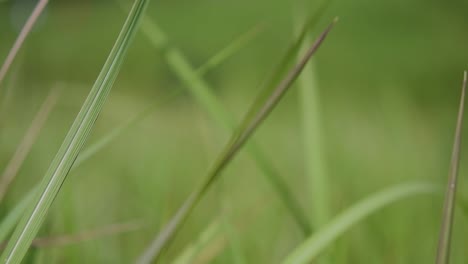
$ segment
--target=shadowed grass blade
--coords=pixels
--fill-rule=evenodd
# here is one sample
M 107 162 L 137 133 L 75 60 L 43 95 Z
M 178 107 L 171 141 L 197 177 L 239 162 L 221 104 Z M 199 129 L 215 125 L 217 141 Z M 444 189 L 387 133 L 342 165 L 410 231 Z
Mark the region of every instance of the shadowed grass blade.
M 464 74 L 459 109 L 457 119 L 455 135 L 452 153 L 449 177 L 445 198 L 443 213 L 443 217 L 441 226 L 439 239 L 436 260 L 436 264 L 445 264 L 449 263 L 451 234 L 453 222 L 455 198 L 456 192 L 458 173 L 460 156 L 461 138 L 463 119 L 467 78 L 467 70 Z
M 49 0 L 39 0 L 33 11 L 26 22 L 12 47 L 7 56 L 0 70 L 0 87 L 19 50 L 24 42 L 29 33 L 46 6 Z
M 337 216 L 317 232 L 294 249 L 284 260 L 282 264 L 303 264 L 313 262 L 323 250 L 329 246 L 332 242 L 354 225 L 363 220 L 371 214 L 394 202 L 401 200 L 410 196 L 425 194 L 431 194 L 438 193 L 439 188 L 436 185 L 424 183 L 415 183 L 411 184 L 406 184 L 394 187 L 384 190 L 372 195 L 357 203 Z
M 168 38 L 158 25 L 146 16 L 142 24 L 142 31 L 154 47 L 162 51 L 170 68 L 175 74 L 185 85 L 198 102 L 208 113 L 214 121 L 231 133 L 235 130 L 235 122 L 231 115 L 227 112 L 222 103 L 218 99 L 209 85 L 197 72 L 190 64 L 186 58 L 177 48 L 170 46 Z M 246 149 L 277 193 L 305 235 L 311 234 L 311 228 L 306 215 L 283 179 L 276 171 L 274 167 L 267 157 L 253 141 L 247 145 Z M 326 2 L 307 22 L 299 37 L 288 50 L 284 57 L 274 70 L 272 75 L 265 81 L 263 86 L 272 89 L 280 80 L 290 65 L 294 62 L 301 44 L 307 32 L 318 20 L 328 2 Z M 263 98 L 267 97 L 268 93 L 264 91 Z M 122 6 L 122 2 L 118 1 Z
M 336 18 L 319 37 L 306 53 L 303 58 L 287 75 L 274 89 L 268 91 L 270 96 L 263 101 L 263 97 L 259 97 L 254 103 L 246 117 L 240 126 L 238 132 L 234 134 L 230 142 L 226 146 L 224 151 L 222 152 L 204 181 L 186 200 L 166 226 L 140 257 L 137 262 L 140 263 L 150 263 L 152 259 L 159 256 L 162 250 L 174 236 L 195 206 L 212 184 L 218 177 L 220 173 L 229 163 L 238 151 L 261 123 L 273 109 L 300 73 L 310 58 L 316 51 L 327 35 L 336 21 Z
M 118 37 L 98 77 L 59 150 L 39 186 L 39 190 L 18 225 L 1 257 L 0 261 L 4 263 L 17 263 L 22 260 L 39 229 L 52 203 L 86 140 L 101 110 L 107 96 L 118 73 L 129 45 L 138 28 L 138 24 L 142 17 L 148 2 L 147 0 L 136 0 Z
M 50 113 L 54 107 L 57 101 L 59 94 L 57 88 L 53 88 L 41 106 L 39 110 L 33 120 L 25 135 L 19 144 L 14 154 L 9 162 L 0 178 L 0 204 L 6 193 L 9 186 L 16 176 L 20 168 L 32 147 L 36 140 L 38 136 Z

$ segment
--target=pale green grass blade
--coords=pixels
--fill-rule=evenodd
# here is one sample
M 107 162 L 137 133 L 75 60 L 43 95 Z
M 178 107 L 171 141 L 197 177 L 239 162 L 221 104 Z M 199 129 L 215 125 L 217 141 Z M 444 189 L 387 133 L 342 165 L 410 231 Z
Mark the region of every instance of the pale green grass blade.
M 144 11 L 148 3 L 146 0 L 136 0 L 133 7 L 128 16 L 126 21 L 104 66 L 66 137 L 43 179 L 39 187 L 39 191 L 31 204 L 20 221 L 7 246 L 1 257 L 1 262 L 8 263 L 17 263 L 22 260 L 39 229 L 51 205 L 80 151 L 96 120 L 121 66 L 124 56 L 137 29 L 138 23 L 143 16 Z
M 196 71 L 200 76 L 204 75 L 211 70 L 219 66 L 222 62 L 226 60 L 245 46 L 253 40 L 262 31 L 263 27 L 261 24 L 256 26 L 233 41 L 226 47 L 221 50 L 199 67 Z
M 28 205 L 32 202 L 35 195 L 35 191 L 38 189 L 36 187 L 33 192 L 31 192 L 27 193 L 19 203 L 15 205 L 14 209 L 11 210 L 6 217 L 1 220 L 0 225 L 0 241 L 5 241 L 11 233 L 26 209 L 27 209 Z
M 308 208 L 314 229 L 318 229 L 328 221 L 330 214 L 330 204 L 328 191 L 329 189 L 326 171 L 324 141 L 322 130 L 321 113 L 319 89 L 315 72 L 315 64 L 313 58 L 305 68 L 298 80 L 298 98 L 301 117 L 303 150 L 304 160 L 304 169 L 308 188 L 307 189 L 310 194 L 309 200 L 310 208 Z M 303 1 L 297 1 L 295 16 L 295 29 L 296 33 L 301 27 L 300 24 L 306 23 L 304 14 L 308 9 L 308 5 Z M 305 35 L 305 43 L 311 42 L 310 32 Z M 300 51 L 305 51 L 307 46 L 303 44 Z M 318 7 L 323 7 L 326 5 L 322 5 Z M 301 34 L 301 31 L 295 34 Z
M 294 264 L 309 263 L 315 260 L 323 250 L 327 248 L 333 241 L 343 234 L 353 226 L 363 220 L 367 217 L 388 205 L 411 196 L 427 194 L 436 194 L 440 190 L 437 185 L 425 183 L 412 183 L 389 188 L 372 195 L 357 203 L 337 216 L 322 228 L 294 249 L 284 260 L 282 264 Z
M 218 177 L 221 171 L 225 168 L 256 129 L 273 109 L 303 69 L 307 62 L 319 47 L 336 21 L 336 19 L 319 37 L 306 53 L 303 58 L 272 91 L 270 89 L 270 96 L 263 101 L 261 96 L 254 104 L 239 128 L 218 158 L 211 170 L 207 175 L 203 182 L 186 200 L 166 226 L 140 257 L 136 263 L 149 263 L 160 255 L 162 249 L 166 247 L 187 217 L 201 198 L 207 192 L 209 188 Z
M 107 134 L 102 137 L 81 152 L 73 165 L 71 171 L 73 171 L 86 161 L 88 160 L 101 150 L 107 146 L 115 140 L 122 134 L 146 117 L 156 109 L 161 106 L 161 103 L 166 103 L 172 98 L 183 92 L 179 90 L 169 95 L 159 103 L 155 103 L 125 122 L 121 125 L 115 128 Z M 5 240 L 7 235 L 9 235 L 17 223 L 22 214 L 27 207 L 27 205 L 32 199 L 33 193 L 38 191 L 38 186 L 25 195 L 21 200 L 7 216 L 5 219 L 0 222 L 0 241 Z
M 12 47 L 7 56 L 0 70 L 0 87 L 19 50 L 23 44 L 26 38 L 36 22 L 38 18 L 42 13 L 44 9 L 48 4 L 48 0 L 39 0 L 37 4 L 26 22 Z
M 467 82 L 467 70 L 464 74 L 458 115 L 457 118 L 456 129 L 452 153 L 449 176 L 443 211 L 443 217 L 440 232 L 437 252 L 436 261 L 437 264 L 445 264 L 449 263 L 450 255 L 451 235 L 453 226 L 454 210 L 458 174 L 460 157 L 461 141 L 463 120 L 465 97 Z
M 162 104 L 166 103 L 178 95 L 182 93 L 181 89 L 171 93 L 165 98 L 159 102 L 153 104 L 149 106 L 145 109 L 119 126 L 115 128 L 111 131 L 85 149 L 80 153 L 73 166 L 72 169 L 73 170 L 77 168 L 84 162 L 88 160 L 97 153 L 104 148 L 114 141 L 121 135 L 149 115 L 156 109 L 162 106 Z
M 12 157 L 6 166 L 0 178 L 0 203 L 1 203 L 7 191 L 9 186 L 13 181 L 36 140 L 45 123 L 47 120 L 50 113 L 54 107 L 57 101 L 59 94 L 57 88 L 53 88 L 50 92 L 38 111 Z
M 201 233 L 197 240 L 187 246 L 182 252 L 172 263 L 175 264 L 182 264 L 193 263 L 197 257 L 200 251 L 204 248 L 216 238 L 222 234 L 222 228 L 221 223 L 217 218 Z
M 168 46 L 168 38 L 159 26 L 153 21 L 150 18 L 146 17 L 142 24 L 142 31 L 154 47 L 162 51 L 170 68 L 186 86 L 197 101 L 206 110 L 213 120 L 230 132 L 234 131 L 235 125 L 234 119 L 229 114 L 213 92 L 213 90 L 204 79 L 201 78 L 182 53 L 175 47 Z M 283 179 L 276 171 L 271 163 L 263 152 L 256 146 L 255 142 L 251 142 L 247 147 L 248 152 L 253 158 L 263 173 L 267 178 L 297 222 L 303 233 L 306 235 L 310 234 L 311 228 L 306 215 Z M 294 62 L 296 55 L 308 29 L 315 24 L 325 8 L 323 5 L 320 10 L 309 19 L 300 36 L 297 40 L 290 48 L 281 62 L 276 68 L 270 78 L 265 82 L 265 86 L 272 89 L 280 79 L 288 68 L 290 64 Z M 264 89 L 265 93 L 259 97 L 267 98 L 268 89 Z M 117 1 L 122 5 L 122 1 Z

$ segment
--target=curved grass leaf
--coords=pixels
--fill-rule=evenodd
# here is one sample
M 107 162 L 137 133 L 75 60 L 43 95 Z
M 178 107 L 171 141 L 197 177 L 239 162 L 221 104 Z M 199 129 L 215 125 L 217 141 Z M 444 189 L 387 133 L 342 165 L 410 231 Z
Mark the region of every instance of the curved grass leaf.
M 450 255 L 451 234 L 453 223 L 455 198 L 460 157 L 461 141 L 463 117 L 464 109 L 466 88 L 468 76 L 468 74 L 465 70 L 463 81 L 458 115 L 457 119 L 455 136 L 452 153 L 449 177 L 445 198 L 443 213 L 443 217 L 441 226 L 439 239 L 436 260 L 436 264 L 444 264 L 449 263 Z
M 233 118 L 226 110 L 221 101 L 220 102 L 209 85 L 190 64 L 181 51 L 174 47 L 169 45 L 169 39 L 158 25 L 148 17 L 145 17 L 141 27 L 144 34 L 154 47 L 162 52 L 169 66 L 174 73 L 185 85 L 201 106 L 204 107 L 213 120 L 229 132 L 235 132 L 235 123 Z M 276 192 L 297 223 L 301 230 L 306 236 L 310 234 L 312 230 L 308 219 L 296 198 L 290 190 L 286 182 L 277 172 L 271 162 L 256 144 L 253 140 L 245 147 Z M 274 70 L 272 74 L 264 83 L 263 87 L 268 87 L 265 91 L 273 89 L 290 66 L 295 60 L 296 56 L 308 30 L 316 23 L 328 4 L 327 0 L 324 5 L 308 20 L 298 38 L 288 50 L 283 58 Z M 264 93 L 263 98 L 267 97 L 269 93 Z M 117 1 L 124 7 L 122 1 Z
M 186 200 L 173 217 L 140 257 L 136 263 L 149 263 L 160 255 L 162 249 L 166 247 L 187 217 L 204 194 L 205 195 L 209 188 L 218 177 L 223 169 L 227 166 L 244 144 L 257 128 L 273 109 L 303 69 L 307 62 L 317 50 L 329 32 L 336 21 L 336 18 L 319 37 L 306 53 L 302 59 L 272 91 L 268 86 L 262 95 L 267 93 L 271 95 L 264 100 L 262 96 L 257 99 L 252 107 L 239 127 L 238 131 L 234 134 L 222 153 L 219 155 L 217 160 L 203 182 Z
M 394 202 L 401 200 L 410 196 L 425 194 L 431 194 L 438 193 L 439 189 L 437 185 L 422 183 L 411 183 L 389 188 L 372 195 L 357 203 L 340 214 L 309 238 L 296 247 L 284 260 L 282 264 L 293 264 L 310 263 L 337 238 L 353 226 L 363 220 L 371 214 Z
M 136 0 L 118 37 L 98 77 L 59 150 L 39 186 L 38 192 L 19 223 L 0 259 L 1 263 L 18 263 L 22 260 L 38 231 L 50 207 L 87 138 L 101 110 L 107 96 L 118 73 L 124 57 L 131 41 L 135 34 L 139 22 L 143 16 L 144 11 L 148 3 L 148 0 Z
M 37 4 L 26 22 L 12 47 L 7 56 L 0 70 L 0 86 L 4 79 L 18 52 L 32 28 L 48 3 L 48 0 L 39 0 Z

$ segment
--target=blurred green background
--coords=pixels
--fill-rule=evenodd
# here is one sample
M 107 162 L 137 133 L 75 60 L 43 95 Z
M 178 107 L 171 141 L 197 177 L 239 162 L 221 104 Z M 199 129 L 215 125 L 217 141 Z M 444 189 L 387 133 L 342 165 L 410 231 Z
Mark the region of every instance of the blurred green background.
M 333 0 L 313 32 L 314 37 L 337 15 L 340 20 L 313 60 L 319 92 L 323 156 L 330 185 L 331 213 L 335 215 L 368 195 L 391 185 L 411 181 L 427 181 L 445 184 L 448 168 L 463 70 L 468 68 L 468 1 L 415 0 L 375 1 L 368 0 L 346 1 Z M 138 33 L 88 143 L 92 143 L 156 101 L 162 105 L 70 175 L 57 198 L 40 235 L 45 236 L 75 233 L 114 223 L 138 220 L 145 222 L 143 229 L 62 247 L 33 249 L 27 261 L 35 263 L 129 263 L 140 253 L 202 178 L 229 137 L 203 110 L 168 66 L 163 56 L 142 34 Z M 52 1 L 26 42 L 0 90 L 0 169 L 7 164 L 51 87 L 60 86 L 62 95 L 0 208 L 0 220 L 42 178 L 102 66 L 127 15 L 115 1 L 89 1 Z M 204 76 L 226 107 L 239 121 L 259 92 L 258 85 L 279 61 L 294 38 L 294 1 L 278 0 L 200 1 L 152 1 L 146 13 L 168 34 L 171 45 L 178 46 L 195 68 L 256 25 L 263 25 L 258 36 Z M 277 263 L 302 240 L 303 236 L 274 191 L 248 156 L 243 151 L 225 171 L 221 180 L 200 203 L 165 255 L 164 262 L 170 262 L 220 214 L 220 200 L 227 204 L 227 214 L 233 227 L 229 242 L 221 246 L 210 261 L 216 263 Z M 435 256 L 443 199 L 441 195 L 414 197 L 387 207 L 354 227 L 336 242 L 323 256 L 331 263 L 431 263 Z M 308 213 L 314 205 L 304 172 L 305 163 L 298 91 L 293 88 L 254 136 Z M 5 57 L 36 1 L 0 1 L 0 62 Z M 453 263 L 467 263 L 466 240 L 468 233 L 468 185 L 465 175 L 468 160 L 462 152 L 460 181 L 454 230 Z M 317 4 L 311 0 L 304 12 L 312 14 Z M 176 96 L 168 96 L 175 90 L 184 91 Z

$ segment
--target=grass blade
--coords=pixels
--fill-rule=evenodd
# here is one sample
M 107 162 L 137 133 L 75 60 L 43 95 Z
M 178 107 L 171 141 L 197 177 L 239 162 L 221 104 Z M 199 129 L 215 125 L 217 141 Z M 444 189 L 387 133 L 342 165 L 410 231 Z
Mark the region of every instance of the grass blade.
M 324 225 L 329 219 L 330 213 L 330 204 L 328 196 L 328 181 L 326 173 L 326 165 L 324 160 L 325 152 L 323 146 L 322 126 L 321 119 L 319 90 L 315 74 L 314 60 L 312 59 L 305 68 L 298 80 L 298 88 L 299 106 L 301 115 L 303 147 L 304 163 L 304 169 L 308 188 L 307 189 L 310 194 L 309 203 L 311 206 L 309 209 L 313 227 L 317 229 Z M 300 29 L 300 25 L 304 22 L 303 10 L 308 10 L 307 5 L 302 0 L 297 2 L 301 2 L 296 5 L 297 10 L 294 15 L 296 19 L 296 31 Z M 311 41 L 311 37 L 308 31 L 304 37 L 306 43 Z M 307 46 L 303 44 L 301 47 L 301 51 L 307 50 Z M 318 9 L 321 14 L 327 5 L 321 5 L 322 10 Z
M 76 244 L 109 236 L 129 232 L 134 231 L 142 228 L 142 223 L 134 221 L 133 222 L 113 224 L 91 230 L 82 231 L 75 234 L 54 236 L 42 237 L 34 239 L 31 245 L 36 248 L 57 247 L 61 247 L 69 245 Z M 7 244 L 1 244 L 0 248 L 4 247 Z
M 253 103 L 254 104 L 239 128 L 238 132 L 234 134 L 230 142 L 226 146 L 225 150 L 221 154 L 204 181 L 187 199 L 169 222 L 138 260 L 138 263 L 149 263 L 153 258 L 158 257 L 163 249 L 173 237 L 179 228 L 201 198 L 220 174 L 220 172 L 224 169 L 255 130 L 273 109 L 300 73 L 310 58 L 316 51 L 327 35 L 336 21 L 336 18 L 319 37 L 307 52 L 302 59 L 276 87 L 270 92 L 270 96 L 265 100 L 261 97 Z
M 394 187 L 384 190 L 372 195 L 357 203 L 337 216 L 325 226 L 312 236 L 295 248 L 284 260 L 282 264 L 293 264 L 310 263 L 326 248 L 336 239 L 354 225 L 363 220 L 368 216 L 373 213 L 392 203 L 414 195 L 429 194 L 437 193 L 439 189 L 436 185 L 424 183 L 414 183 L 412 184 L 406 184 Z
M 200 76 L 204 75 L 212 69 L 217 67 L 220 64 L 239 50 L 250 42 L 262 31 L 263 27 L 260 23 L 239 37 L 227 46 L 205 62 L 204 64 L 199 67 L 196 71 Z
M 108 133 L 86 148 L 80 153 L 73 166 L 72 169 L 73 170 L 77 168 L 84 162 L 88 160 L 98 152 L 118 138 L 122 134 L 152 113 L 155 109 L 159 108 L 163 104 L 169 101 L 177 95 L 183 91 L 178 90 L 171 93 L 164 99 L 160 102 L 152 104 L 142 111 L 129 119 L 125 122 Z
M 73 171 L 86 161 L 92 157 L 102 149 L 114 141 L 122 134 L 134 125 L 149 115 L 154 109 L 159 107 L 162 103 L 156 103 L 151 105 L 121 125 L 115 128 L 107 134 L 102 137 L 88 147 L 81 151 L 78 157 L 74 163 L 71 171 Z M 4 241 L 11 232 L 29 203 L 34 195 L 34 193 L 38 191 L 38 186 L 27 192 L 27 193 L 7 216 L 7 217 L 0 222 L 0 241 Z M 169 95 L 161 102 L 164 103 L 182 92 L 179 90 Z
M 8 214 L 5 218 L 3 218 L 0 224 L 0 241 L 5 241 L 12 231 L 18 222 L 18 221 L 25 211 L 30 203 L 32 202 L 36 192 L 28 192 L 23 198 Z
M 11 159 L 8 163 L 0 179 L 0 204 L 3 199 L 6 193 L 9 186 L 16 176 L 20 168 L 31 149 L 48 117 L 50 113 L 54 107 L 57 101 L 59 95 L 57 89 L 53 88 L 50 92 L 37 113 L 32 122 L 25 135 L 19 144 L 14 154 Z
M 170 68 L 175 74 L 186 86 L 198 102 L 208 113 L 214 121 L 231 133 L 235 131 L 235 123 L 233 119 L 225 109 L 222 103 L 217 98 L 213 91 L 206 81 L 200 77 L 185 57 L 177 48 L 170 46 L 168 38 L 158 25 L 148 17 L 145 17 L 141 27 L 144 34 L 154 47 L 162 51 Z M 307 216 L 281 176 L 277 173 L 274 167 L 267 157 L 254 142 L 250 142 L 246 147 L 248 152 L 266 177 L 292 215 L 301 230 L 307 237 L 311 232 L 311 228 Z M 308 30 L 316 23 L 328 4 L 327 0 L 307 22 L 296 42 L 289 48 L 285 56 L 274 70 L 270 78 L 267 79 L 264 86 L 273 89 L 288 68 L 294 61 L 303 40 Z M 123 8 L 124 6 L 123 1 L 118 1 Z M 267 97 L 267 92 L 262 96 Z
M 182 252 L 172 263 L 175 264 L 180 264 L 193 263 L 200 251 L 204 248 L 216 238 L 224 243 L 225 243 L 226 239 L 222 231 L 221 221 L 219 219 L 215 219 L 200 235 L 196 241 L 186 247 Z
M 454 208 L 456 191 L 458 174 L 460 157 L 461 141 L 461 137 L 463 120 L 464 106 L 466 89 L 468 74 L 465 70 L 464 74 L 459 109 L 457 118 L 456 129 L 452 153 L 449 177 L 445 198 L 442 223 L 441 227 L 437 252 L 436 261 L 437 264 L 444 264 L 449 263 L 450 253 L 450 245 L 454 214 Z
M 18 225 L 1 257 L 0 261 L 4 263 L 17 263 L 22 260 L 39 229 L 46 215 L 48 210 L 59 191 L 67 175 L 79 153 L 96 120 L 121 66 L 124 56 L 137 29 L 138 23 L 143 16 L 144 11 L 148 3 L 148 0 L 136 0 L 118 37 L 98 77 L 59 150 L 56 156 L 50 166 L 39 187 L 39 191 L 36 195 L 32 204 L 28 208 Z
M 7 56 L 0 70 L 0 87 L 6 75 L 16 56 L 19 50 L 23 44 L 26 38 L 36 22 L 38 18 L 42 13 L 44 9 L 48 4 L 48 0 L 39 0 L 37 4 L 26 22 L 12 47 Z

